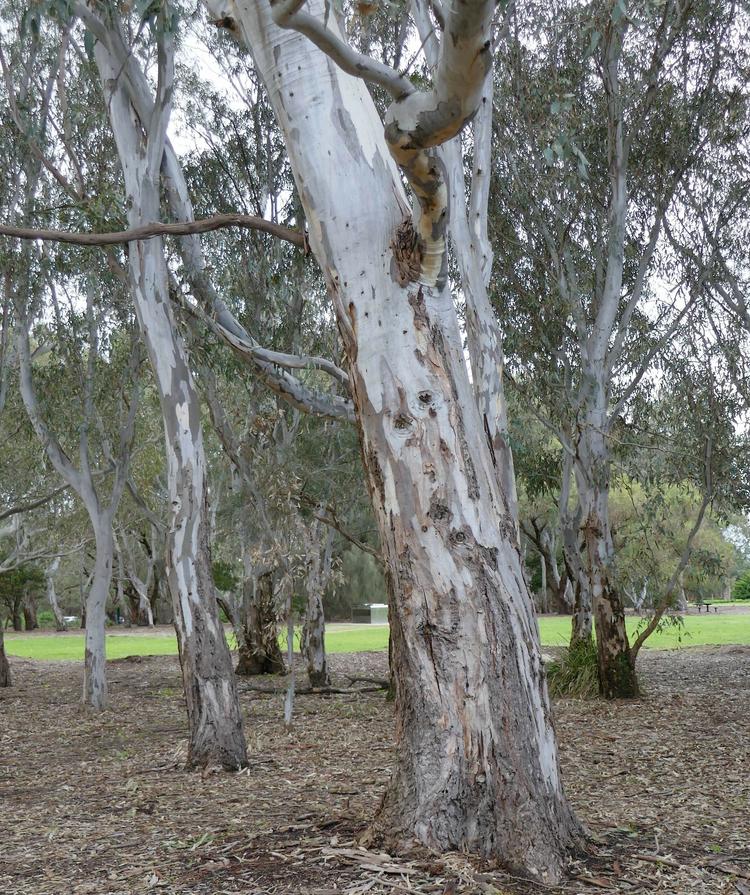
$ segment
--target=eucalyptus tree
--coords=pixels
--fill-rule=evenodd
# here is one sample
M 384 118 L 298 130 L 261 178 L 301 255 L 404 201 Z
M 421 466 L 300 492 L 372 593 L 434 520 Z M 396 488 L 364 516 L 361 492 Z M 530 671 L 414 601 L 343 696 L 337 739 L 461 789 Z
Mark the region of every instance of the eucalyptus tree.
M 120 395 L 120 411 L 114 429 L 116 447 L 112 449 L 101 400 L 101 380 L 108 365 L 100 351 L 105 313 L 94 310 L 94 284 L 90 278 L 75 278 L 64 257 L 53 257 L 25 243 L 15 250 L 7 250 L 4 283 L 6 308 L 12 309 L 20 391 L 30 422 L 53 468 L 82 501 L 90 520 L 96 546 L 95 566 L 86 602 L 86 644 L 83 703 L 98 711 L 106 705 L 105 643 L 104 638 L 105 611 L 112 571 L 112 523 L 125 484 L 137 409 L 137 372 L 140 352 L 132 349 L 127 364 L 119 368 L 129 395 L 114 391 L 114 403 Z M 23 58 L 23 37 L 0 55 L 5 93 L 12 126 L 22 134 L 30 119 L 36 122 L 28 140 L 21 139 L 5 211 L 7 218 L 35 217 L 38 209 L 58 196 L 59 185 L 47 135 L 55 123 L 54 97 L 64 106 L 60 93 L 54 89 L 59 73 L 59 59 L 48 42 L 37 34 L 30 40 L 29 56 Z M 30 325 L 41 317 L 44 302 L 48 301 L 53 325 L 41 329 L 60 353 L 57 364 L 42 356 L 42 363 L 58 377 L 48 380 L 44 398 L 50 401 L 65 373 L 70 387 L 79 393 L 82 420 L 73 441 L 79 463 L 71 461 L 70 419 L 58 405 L 52 423 L 48 409 L 38 395 L 34 380 Z M 86 313 L 78 321 L 70 291 L 85 295 Z M 106 470 L 113 473 L 106 497 L 94 473 Z M 70 311 L 66 312 L 60 290 L 67 300 Z M 64 45 L 70 29 L 64 29 Z M 111 391 L 111 380 L 103 390 Z
M 689 276 L 668 238 L 669 222 L 683 205 L 693 177 L 700 176 L 702 153 L 729 138 L 731 113 L 743 59 L 734 46 L 744 25 L 740 5 L 697 2 L 633 3 L 605 0 L 584 7 L 563 1 L 543 8 L 536 3 L 518 7 L 503 60 L 496 106 L 496 139 L 504 147 L 495 164 L 494 242 L 500 275 L 494 295 L 500 316 L 516 322 L 506 345 L 516 381 L 559 438 L 565 455 L 560 503 L 566 558 L 581 586 L 578 638 L 590 638 L 592 611 L 596 624 L 600 686 L 604 696 L 632 696 L 638 689 L 624 618 L 623 604 L 614 579 L 615 552 L 608 512 L 613 431 L 645 373 L 703 291 L 710 265 Z
M 668 610 L 676 608 L 685 579 L 692 575 L 694 581 L 721 567 L 722 551 L 716 545 L 716 524 L 727 525 L 733 516 L 747 512 L 750 501 L 750 441 L 746 435 L 747 399 L 737 388 L 720 344 L 714 338 L 705 313 L 693 312 L 687 326 L 681 329 L 660 362 L 658 374 L 646 386 L 651 396 L 636 395 L 631 420 L 621 421 L 614 433 L 615 440 L 626 445 L 635 442 L 636 448 L 620 452 L 619 462 L 633 480 L 637 478 L 649 500 L 645 503 L 645 523 L 652 534 L 643 547 L 638 561 L 642 571 L 652 575 L 653 605 L 648 622 L 636 635 L 631 650 L 633 663 L 647 638 L 655 631 Z M 671 541 L 672 557 L 664 573 L 655 556 L 663 540 Z M 626 530 L 618 534 L 618 538 L 628 539 Z M 725 543 L 724 558 L 729 548 Z
M 175 329 L 167 289 L 167 274 L 161 242 L 133 244 L 125 261 L 111 248 L 105 255 L 112 271 L 128 284 L 135 300 L 136 313 L 154 369 L 166 434 L 170 516 L 167 531 L 168 560 L 167 573 L 175 611 L 188 710 L 190 764 L 219 763 L 231 769 L 245 764 L 246 752 L 231 664 L 214 598 L 206 523 L 206 497 L 199 408 L 180 335 Z M 55 32 L 61 39 L 54 57 L 56 68 L 45 97 L 55 96 L 60 117 L 55 123 L 55 155 L 48 157 L 35 128 L 26 128 L 19 104 L 13 106 L 21 141 L 64 191 L 86 212 L 93 206 L 87 166 L 82 160 L 89 150 L 111 149 L 111 140 L 101 126 L 101 111 L 110 112 L 116 146 L 121 154 L 127 201 L 120 204 L 118 188 L 106 181 L 110 214 L 121 215 L 126 206 L 130 222 L 158 221 L 160 196 L 158 182 L 171 97 L 173 20 L 170 10 L 162 8 L 158 17 L 159 110 L 153 115 L 134 119 L 125 85 L 117 75 L 123 37 L 118 19 L 110 30 L 89 7 L 77 9 L 97 35 L 111 38 L 108 42 L 80 38 L 68 4 L 51 3 L 51 19 L 42 19 L 44 7 L 26 11 L 22 20 L 31 25 L 32 43 Z M 92 93 L 92 60 L 104 79 L 104 104 L 100 93 L 83 106 L 69 102 L 71 81 L 83 94 Z M 99 11 L 110 25 L 115 10 L 103 7 Z M 90 126 L 96 141 L 86 127 L 88 117 L 100 115 Z M 12 82 L 3 61 L 6 83 Z
M 461 848 L 496 857 L 554 880 L 561 872 L 565 851 L 577 839 L 578 829 L 563 794 L 533 611 L 524 579 L 509 495 L 503 492 L 465 366 L 455 306 L 447 282 L 448 187 L 436 148 L 459 133 L 478 109 L 491 65 L 491 23 L 495 4 L 478 2 L 447 10 L 433 83 L 424 91 L 384 64 L 354 52 L 344 38 L 336 15 L 327 16 L 322 3 L 260 3 L 239 7 L 211 6 L 213 18 L 235 32 L 251 51 L 283 135 L 308 226 L 311 249 L 324 273 L 344 346 L 366 468 L 389 577 L 399 739 L 397 765 L 374 826 L 389 842 L 416 839 L 438 850 Z M 387 92 L 392 100 L 382 121 L 362 79 Z M 415 195 L 414 211 L 408 206 L 400 171 Z
M 363 453 L 390 582 L 400 741 L 398 765 L 375 825 L 387 839 L 398 842 L 414 838 L 436 849 L 466 848 L 555 880 L 561 873 L 566 851 L 580 835 L 563 793 L 533 611 L 522 573 L 511 484 L 498 471 L 504 461 L 487 412 L 480 412 L 464 361 L 456 310 L 447 280 L 448 183 L 438 147 L 460 133 L 482 104 L 491 60 L 492 3 L 477 1 L 446 13 L 431 86 L 421 90 L 399 72 L 353 51 L 319 2 L 310 15 L 296 2 L 218 12 L 216 20 L 241 34 L 252 51 L 282 133 L 310 231 L 310 242 L 332 297 L 349 369 L 348 376 L 319 358 L 302 360 L 349 384 L 361 432 Z M 131 226 L 158 219 L 158 172 L 163 159 L 172 214 L 188 221 L 192 213 L 175 156 L 165 136 L 171 93 L 170 27 L 160 27 L 156 93 L 136 70 L 136 56 L 116 22 L 81 6 L 79 11 L 91 32 L 126 182 Z M 183 239 L 179 247 L 192 283 L 228 343 L 254 360 L 255 368 L 293 401 L 351 419 L 352 403 L 304 390 L 285 370 L 301 361 L 264 352 L 212 296 L 204 275 L 196 239 Z M 160 322 L 162 365 L 173 352 L 162 245 L 158 239 L 131 245 L 130 260 L 137 308 L 142 319 L 149 308 L 138 289 L 158 284 L 160 321 L 149 317 L 145 335 L 152 339 Z M 393 99 L 382 121 L 361 78 L 382 87 Z M 492 405 L 500 417 L 499 356 L 490 371 L 497 386 Z M 413 212 L 406 199 L 401 172 L 416 198 Z M 184 359 L 179 356 L 180 384 L 190 383 Z M 167 12 L 160 9 L 155 22 L 166 25 Z
M 16 302 L 17 336 L 21 394 L 31 423 L 54 468 L 84 504 L 92 525 L 96 550 L 93 575 L 86 601 L 86 626 L 83 701 L 89 707 L 99 711 L 106 706 L 107 696 L 105 649 L 106 606 L 112 578 L 114 549 L 113 523 L 127 479 L 138 405 L 140 354 L 137 341 L 129 341 L 127 362 L 117 364 L 117 346 L 109 345 L 110 358 L 104 359 L 102 348 L 104 337 L 101 316 L 94 311 L 93 284 L 84 284 L 86 295 L 86 309 L 83 321 L 63 320 L 64 312 L 57 301 L 54 283 L 49 286 L 55 305 L 57 331 L 55 337 L 60 353 L 60 363 L 51 363 L 34 375 L 29 329 L 36 307 Z M 67 380 L 69 393 L 76 378 L 80 383 L 80 420 L 71 421 L 79 430 L 79 437 L 72 442 L 62 426 L 58 400 L 53 383 Z M 120 399 L 113 439 L 104 422 L 106 414 L 101 405 L 104 395 Z M 109 490 L 96 480 L 98 471 L 112 472 Z M 40 398 L 38 381 L 41 377 L 45 379 L 44 399 Z M 78 465 L 72 461 L 73 445 L 79 458 Z M 58 409 L 56 413 L 50 413 L 50 398 Z M 113 387 L 119 378 L 123 388 Z
M 199 402 L 182 339 L 176 327 L 168 290 L 168 275 L 161 238 L 131 244 L 128 253 L 129 279 L 137 317 L 154 373 L 164 423 L 170 515 L 167 530 L 167 578 L 172 595 L 189 722 L 188 764 L 218 763 L 227 768 L 238 768 L 246 764 L 246 748 L 230 656 L 219 617 L 213 586 L 207 513 L 206 476 Z M 128 224 L 133 227 L 160 220 L 160 173 L 173 94 L 175 17 L 172 9 L 166 5 L 147 21 L 157 45 L 157 86 L 153 115 L 137 117 L 118 55 L 127 45 L 118 12 L 106 6 L 96 12 L 84 6 L 79 9 L 92 36 L 93 56 L 98 70 L 125 186 Z

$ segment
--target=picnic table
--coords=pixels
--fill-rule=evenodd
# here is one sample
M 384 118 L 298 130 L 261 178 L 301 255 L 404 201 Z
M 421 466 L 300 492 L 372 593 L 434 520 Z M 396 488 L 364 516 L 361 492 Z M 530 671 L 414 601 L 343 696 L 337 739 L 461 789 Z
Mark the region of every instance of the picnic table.
M 718 604 L 714 603 L 710 601 L 705 601 L 696 604 L 699 614 L 703 606 L 705 606 L 707 614 L 710 613 L 710 608 L 713 606 L 715 613 L 718 613 Z

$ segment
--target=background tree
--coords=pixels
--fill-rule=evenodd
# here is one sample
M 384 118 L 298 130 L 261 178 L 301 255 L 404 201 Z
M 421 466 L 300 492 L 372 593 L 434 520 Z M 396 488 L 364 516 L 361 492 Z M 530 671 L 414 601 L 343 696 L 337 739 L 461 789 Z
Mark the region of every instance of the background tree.
M 500 71 L 496 119 L 496 141 L 504 147 L 496 162 L 492 213 L 499 279 L 494 298 L 501 318 L 515 321 L 506 346 L 515 378 L 556 433 L 566 455 L 561 492 L 567 561 L 580 580 L 581 605 L 574 640 L 590 637 L 592 612 L 596 622 L 600 685 L 604 696 L 634 696 L 637 686 L 624 619 L 624 607 L 614 579 L 615 550 L 609 517 L 613 430 L 642 379 L 702 291 L 709 272 L 707 264 L 687 274 L 668 239 L 669 220 L 683 204 L 706 147 L 725 141 L 742 60 L 730 47 L 743 25 L 739 8 L 729 3 L 718 16 L 712 3 L 625 4 L 619 0 L 582 7 L 564 2 L 544 8 L 532 3 L 517 9 Z M 570 477 L 575 476 L 575 504 L 569 504 Z

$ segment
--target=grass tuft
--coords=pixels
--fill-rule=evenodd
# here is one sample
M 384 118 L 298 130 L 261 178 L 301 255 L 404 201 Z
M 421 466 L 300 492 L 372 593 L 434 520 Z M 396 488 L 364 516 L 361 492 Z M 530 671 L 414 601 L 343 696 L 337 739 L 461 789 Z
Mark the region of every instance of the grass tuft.
M 597 664 L 596 642 L 592 639 L 564 649 L 561 659 L 547 664 L 546 669 L 550 694 L 554 697 L 592 698 L 598 695 L 599 687 Z

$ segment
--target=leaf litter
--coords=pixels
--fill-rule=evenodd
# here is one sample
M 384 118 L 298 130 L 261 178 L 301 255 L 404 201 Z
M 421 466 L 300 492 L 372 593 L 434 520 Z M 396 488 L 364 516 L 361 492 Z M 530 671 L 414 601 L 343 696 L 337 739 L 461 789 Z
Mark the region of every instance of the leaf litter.
M 719 895 L 750 895 L 750 647 L 728 646 L 642 654 L 639 663 L 646 696 L 628 703 L 559 699 L 555 712 L 566 791 L 592 836 L 590 853 L 572 858 L 566 883 L 549 889 L 462 854 L 436 855 L 419 849 L 393 856 L 359 844 L 388 780 L 393 758 L 393 708 L 379 691 L 351 692 L 354 679 L 381 679 L 388 673 L 385 653 L 330 656 L 336 693 L 298 695 L 291 731 L 283 725 L 283 678 L 239 680 L 251 764 L 241 772 L 185 771 L 185 723 L 178 662 L 172 657 L 143 657 L 109 663 L 110 709 L 96 716 L 79 707 L 83 668 L 78 663 L 12 660 L 15 687 L 0 692 L 0 894 L 5 895 L 293 895 L 403 895 L 408 892 L 448 895 L 528 895 L 545 891 L 570 895 L 601 892 Z

